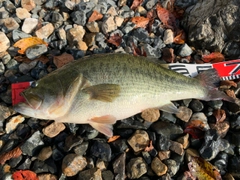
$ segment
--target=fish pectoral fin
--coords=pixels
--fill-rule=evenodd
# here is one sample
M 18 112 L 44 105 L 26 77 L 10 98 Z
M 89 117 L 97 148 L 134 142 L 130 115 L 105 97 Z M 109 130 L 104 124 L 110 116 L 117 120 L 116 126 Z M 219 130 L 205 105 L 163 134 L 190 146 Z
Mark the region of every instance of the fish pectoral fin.
M 112 102 L 115 98 L 119 96 L 120 90 L 120 85 L 114 84 L 99 84 L 97 85 L 91 86 L 84 89 L 82 90 L 85 92 L 89 94 L 90 95 L 90 99 L 94 100 L 98 100 L 106 102 Z
M 114 116 L 110 115 L 106 115 L 104 116 L 91 118 L 89 121 L 92 122 L 106 124 L 115 124 L 116 120 L 116 118 Z
M 175 114 L 179 112 L 178 108 L 171 102 L 169 102 L 169 103 L 163 106 L 159 107 L 159 109 L 166 112 Z
M 112 125 L 108 124 L 99 123 L 93 122 L 88 123 L 95 129 L 99 131 L 101 133 L 109 137 L 112 137 L 113 136 Z

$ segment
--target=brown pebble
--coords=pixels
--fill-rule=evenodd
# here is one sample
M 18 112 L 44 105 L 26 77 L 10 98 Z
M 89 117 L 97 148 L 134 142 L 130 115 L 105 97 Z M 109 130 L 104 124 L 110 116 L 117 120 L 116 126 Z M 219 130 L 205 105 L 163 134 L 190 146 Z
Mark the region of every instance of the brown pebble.
M 156 176 L 161 176 L 165 174 L 166 174 L 167 170 L 167 166 L 163 163 L 162 162 L 158 157 L 156 157 L 152 160 L 151 165 L 151 167 L 153 171 L 158 175 Z
M 36 36 L 41 39 L 47 38 L 53 33 L 54 29 L 54 27 L 52 23 L 49 23 L 45 25 L 39 29 L 35 32 Z
M 56 136 L 65 129 L 65 125 L 62 123 L 54 122 L 52 123 L 46 127 L 42 130 L 44 135 L 48 136 L 48 137 L 52 138 Z
M 139 152 L 145 149 L 149 144 L 149 137 L 147 132 L 143 130 L 136 130 L 136 132 L 127 140 L 130 146 L 133 148 L 134 152 Z
M 187 134 L 183 136 L 178 138 L 176 141 L 182 144 L 184 149 L 186 149 L 189 145 L 189 134 Z
M 75 154 L 69 154 L 65 156 L 62 162 L 62 169 L 63 173 L 67 176 L 72 176 L 76 175 L 79 171 L 83 170 L 87 165 L 87 163 L 86 158 L 85 158 L 82 156 Z
M 38 155 L 38 159 L 42 161 L 44 161 L 49 158 L 52 154 L 52 150 L 51 146 L 46 147 L 42 148 L 42 149 Z
M 176 115 L 179 119 L 185 122 L 188 122 L 192 115 L 192 110 L 191 109 L 186 107 L 187 106 L 180 106 L 178 109 L 179 111 Z
M 38 180 L 58 180 L 57 176 L 52 174 L 40 174 L 36 177 L 38 177 Z
M 74 58 L 71 54 L 65 53 L 62 54 L 58 56 L 54 56 L 53 60 L 54 64 L 58 67 L 56 68 L 59 68 L 70 62 L 74 60 Z
M 157 109 L 151 108 L 153 109 L 148 109 L 144 110 L 141 114 L 141 117 L 145 120 L 149 122 L 154 122 L 158 120 L 160 116 L 160 112 L 159 109 Z
M 230 127 L 229 123 L 228 121 L 224 121 L 222 122 L 217 123 L 215 124 L 211 124 L 213 123 L 209 124 L 209 125 L 211 129 L 216 129 L 221 138 L 224 138 L 226 135 Z
M 21 4 L 22 8 L 24 8 L 28 10 L 29 11 L 30 11 L 36 7 L 36 5 L 34 1 L 35 0 L 21 0 Z
M 22 115 L 18 115 L 13 117 L 6 123 L 6 127 L 5 130 L 7 134 L 15 130 L 19 124 L 23 122 L 25 119 Z
M 158 156 L 161 161 L 167 159 L 171 158 L 170 157 L 171 152 L 169 151 L 159 151 L 158 154 Z
M 182 144 L 175 141 L 171 141 L 171 143 L 170 150 L 180 155 L 183 155 L 184 151 L 183 149 L 183 145 Z

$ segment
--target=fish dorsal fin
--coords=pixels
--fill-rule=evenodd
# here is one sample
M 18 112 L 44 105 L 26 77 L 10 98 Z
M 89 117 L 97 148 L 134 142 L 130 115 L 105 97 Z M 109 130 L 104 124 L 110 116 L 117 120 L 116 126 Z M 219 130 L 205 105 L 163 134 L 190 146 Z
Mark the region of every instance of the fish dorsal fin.
M 112 125 L 110 124 L 105 124 L 93 122 L 88 123 L 95 129 L 102 133 L 103 134 L 109 137 L 112 137 L 113 135 L 112 129 Z
M 115 98 L 119 96 L 120 90 L 120 86 L 116 84 L 100 84 L 92 86 L 91 86 L 84 89 L 83 88 L 83 92 L 85 92 L 89 94 L 90 95 L 90 99 L 94 100 L 98 100 L 106 102 L 112 102 Z
M 171 102 L 169 102 L 169 103 L 163 106 L 159 107 L 159 109 L 166 112 L 175 114 L 179 112 L 179 111 L 175 105 Z
M 116 118 L 114 116 L 110 115 L 105 115 L 105 116 L 90 118 L 92 119 L 88 121 L 98 123 L 107 124 L 114 124 L 116 122 Z

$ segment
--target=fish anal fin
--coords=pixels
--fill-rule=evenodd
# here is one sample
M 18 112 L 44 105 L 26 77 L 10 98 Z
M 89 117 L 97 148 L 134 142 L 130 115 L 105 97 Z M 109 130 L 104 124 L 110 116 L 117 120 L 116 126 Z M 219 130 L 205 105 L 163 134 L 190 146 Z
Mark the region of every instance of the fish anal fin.
M 98 100 L 106 102 L 112 102 L 115 98 L 119 96 L 120 90 L 120 86 L 116 84 L 99 84 L 97 85 L 91 86 L 84 89 L 82 90 L 85 92 L 89 94 L 90 95 L 90 99 L 94 100 Z
M 112 125 L 108 124 L 99 123 L 93 122 L 88 123 L 95 129 L 99 131 L 101 133 L 107 136 L 107 137 L 111 137 L 113 136 Z
M 169 103 L 164 105 L 164 106 L 159 107 L 159 109 L 166 112 L 175 114 L 179 112 L 178 108 L 171 102 L 169 102 Z
M 116 118 L 114 116 L 110 115 L 104 115 L 106 116 L 96 117 L 91 118 L 90 122 L 91 121 L 92 122 L 106 124 L 114 124 L 116 122 Z

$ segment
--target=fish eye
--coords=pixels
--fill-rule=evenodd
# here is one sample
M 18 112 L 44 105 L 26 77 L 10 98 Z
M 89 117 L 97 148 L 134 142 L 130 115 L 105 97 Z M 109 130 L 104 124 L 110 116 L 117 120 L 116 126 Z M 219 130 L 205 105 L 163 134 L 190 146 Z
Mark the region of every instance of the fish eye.
M 35 81 L 31 83 L 31 87 L 34 87 L 32 88 L 37 87 L 38 83 Z

